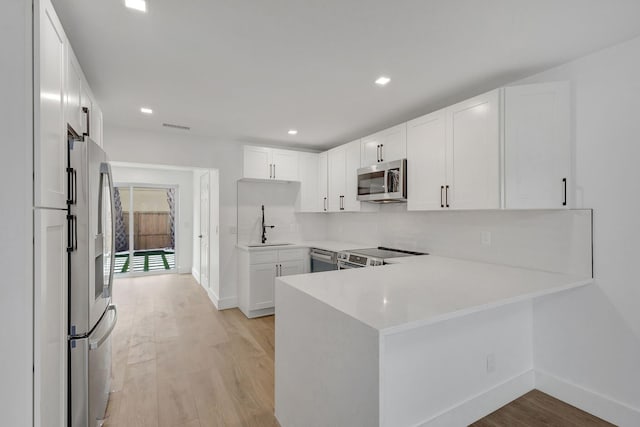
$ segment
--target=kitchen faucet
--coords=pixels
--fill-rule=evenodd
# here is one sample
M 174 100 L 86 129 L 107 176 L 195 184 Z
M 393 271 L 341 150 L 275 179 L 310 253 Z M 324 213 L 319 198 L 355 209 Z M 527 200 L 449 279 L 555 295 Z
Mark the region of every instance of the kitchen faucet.
M 265 225 L 264 205 L 261 206 L 262 214 L 262 234 L 261 238 L 262 244 L 265 244 L 267 240 L 266 235 L 266 228 L 275 228 L 275 226 L 273 225 Z

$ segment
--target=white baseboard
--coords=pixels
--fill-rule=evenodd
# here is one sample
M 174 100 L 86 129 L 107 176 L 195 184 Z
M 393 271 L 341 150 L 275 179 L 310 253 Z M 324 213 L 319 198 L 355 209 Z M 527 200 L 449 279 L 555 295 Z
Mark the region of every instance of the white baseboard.
M 220 298 L 211 290 L 207 288 L 207 293 L 210 299 L 213 303 L 217 310 L 223 310 L 238 307 L 238 301 L 237 297 Z
M 486 391 L 464 401 L 457 405 L 446 410 L 435 416 L 416 425 L 422 427 L 443 427 L 463 425 L 468 425 L 489 414 L 533 389 L 535 382 L 535 375 L 533 370 L 528 370 Z
M 192 268 L 191 273 L 194 278 L 199 285 L 200 283 L 200 275 L 199 271 L 195 268 Z
M 593 391 L 589 390 L 548 373 L 536 369 L 535 380 L 536 388 L 539 390 L 609 422 L 623 427 L 630 426 L 640 426 L 640 409 L 635 408 Z
M 190 269 L 188 268 L 183 268 L 179 267 L 178 269 L 178 273 L 181 274 L 187 274 L 191 273 Z

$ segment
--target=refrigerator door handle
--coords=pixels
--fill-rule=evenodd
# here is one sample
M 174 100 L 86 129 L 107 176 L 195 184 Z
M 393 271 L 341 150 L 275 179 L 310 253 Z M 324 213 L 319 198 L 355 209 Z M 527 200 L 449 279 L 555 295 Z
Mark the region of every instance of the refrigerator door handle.
M 105 311 L 105 315 L 110 311 L 114 311 L 114 317 L 112 323 L 106 332 L 103 336 L 96 340 L 91 340 L 89 343 L 89 350 L 94 350 L 101 346 L 109 337 L 114 329 L 117 323 L 118 314 L 117 313 L 117 308 L 115 304 L 110 304 Z
M 115 253 L 115 207 L 114 190 L 111 167 L 107 162 L 101 164 L 100 170 L 107 178 L 108 182 L 110 205 L 110 213 L 111 223 L 108 225 L 111 230 L 110 236 L 111 236 L 109 260 L 109 272 L 108 281 L 104 286 L 104 296 L 110 298 L 114 275 Z

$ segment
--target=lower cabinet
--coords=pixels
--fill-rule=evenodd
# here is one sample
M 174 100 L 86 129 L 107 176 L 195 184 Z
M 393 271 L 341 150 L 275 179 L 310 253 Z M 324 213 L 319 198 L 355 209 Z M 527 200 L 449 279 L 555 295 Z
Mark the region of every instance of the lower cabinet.
M 273 314 L 275 310 L 275 277 L 302 274 L 308 271 L 308 249 L 302 248 L 294 249 L 287 249 L 261 250 L 252 252 L 240 251 L 238 276 L 239 284 L 238 290 L 239 308 L 248 318 L 264 316 Z

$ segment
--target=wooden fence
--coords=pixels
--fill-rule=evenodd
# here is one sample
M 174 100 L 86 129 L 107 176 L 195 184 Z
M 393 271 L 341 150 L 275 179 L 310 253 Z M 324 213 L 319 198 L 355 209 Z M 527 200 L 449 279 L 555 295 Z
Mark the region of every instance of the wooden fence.
M 171 239 L 170 216 L 168 212 L 134 212 L 134 228 L 133 232 L 134 236 L 134 250 L 160 249 L 171 247 Z M 123 218 L 125 225 L 125 229 L 129 231 L 129 212 L 123 212 Z

